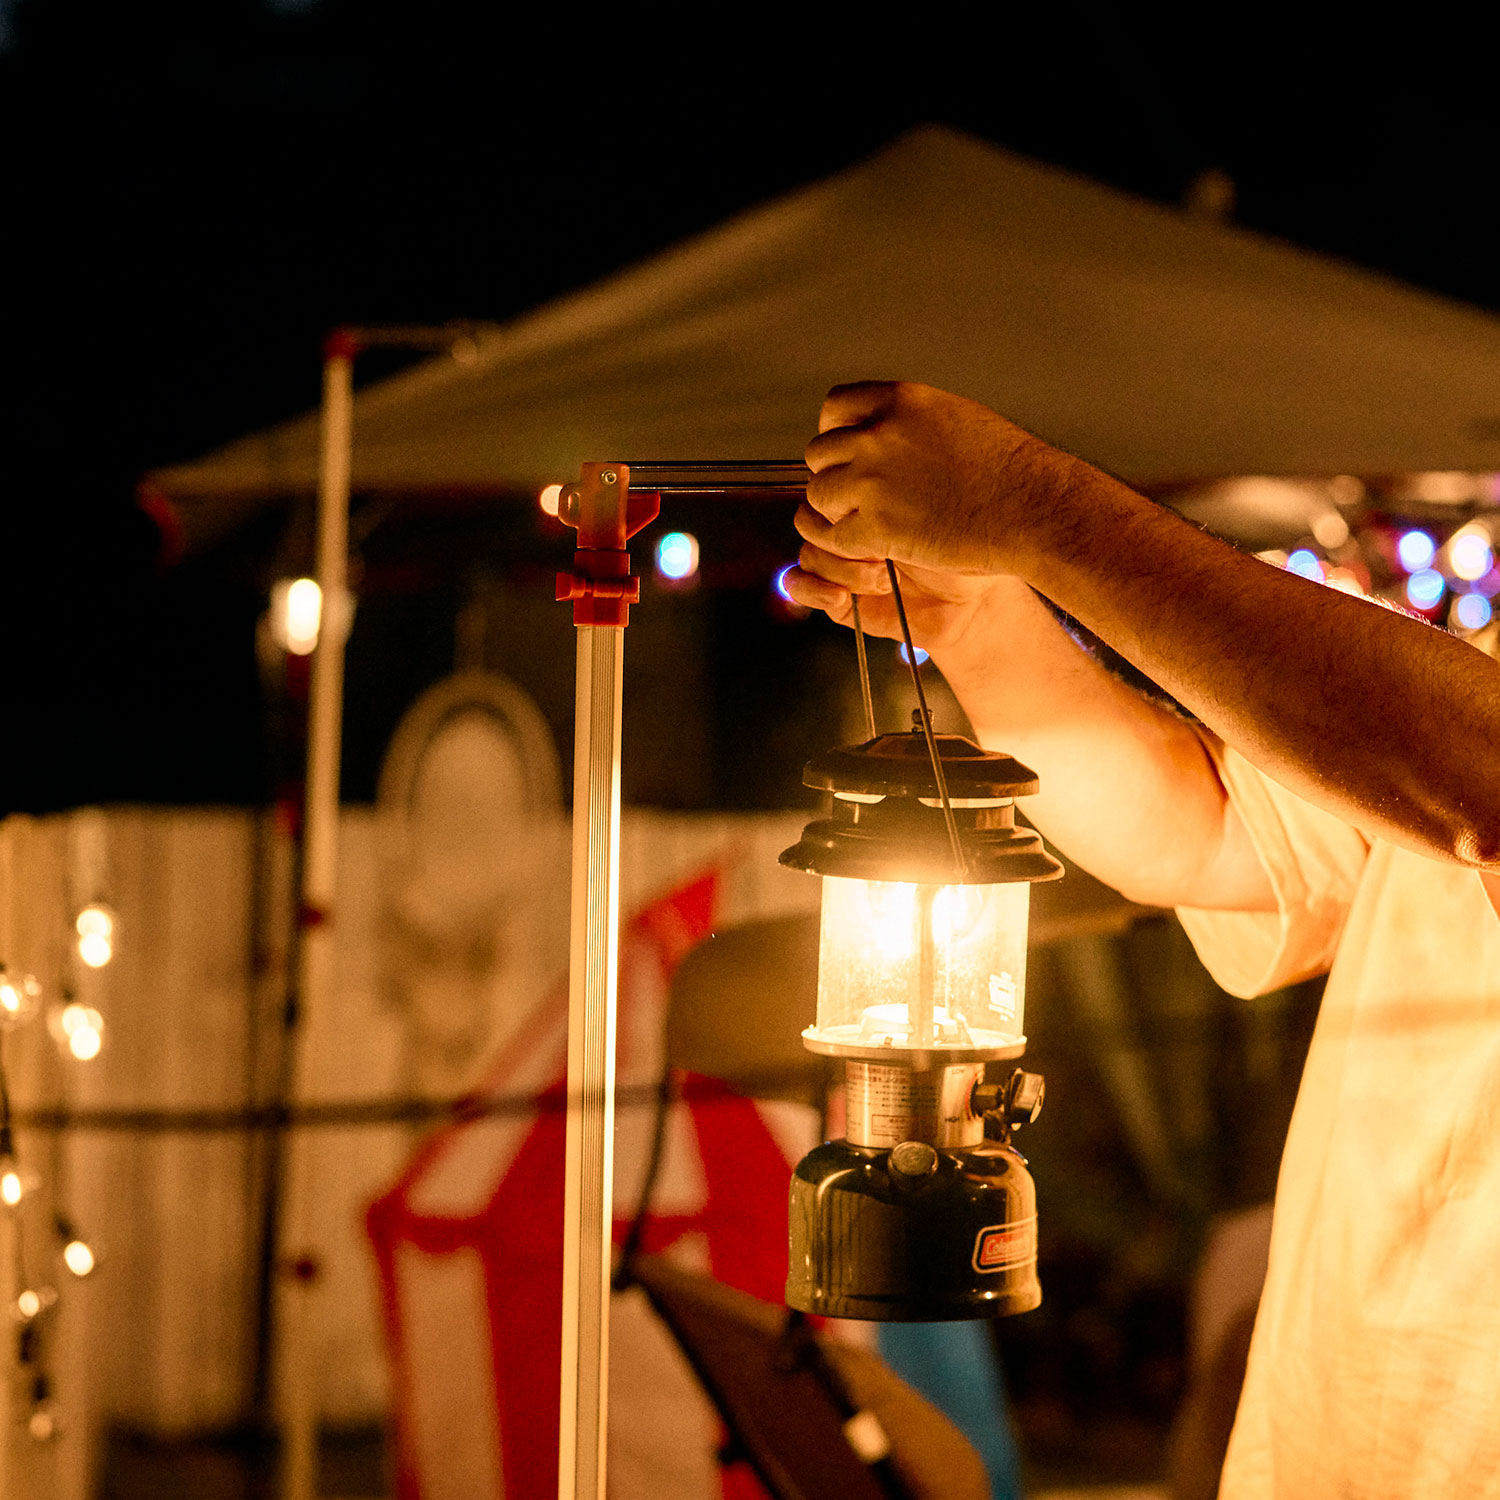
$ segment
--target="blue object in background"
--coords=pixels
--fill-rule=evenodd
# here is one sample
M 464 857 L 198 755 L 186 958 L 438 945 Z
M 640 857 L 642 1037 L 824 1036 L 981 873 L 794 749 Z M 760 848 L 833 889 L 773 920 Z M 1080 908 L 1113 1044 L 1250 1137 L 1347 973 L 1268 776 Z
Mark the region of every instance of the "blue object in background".
M 995 1356 L 988 1324 L 980 1320 L 942 1323 L 879 1323 L 877 1337 L 879 1352 L 892 1371 L 945 1414 L 973 1445 L 988 1471 L 993 1500 L 1022 1500 L 1020 1466 L 1002 1374 Z

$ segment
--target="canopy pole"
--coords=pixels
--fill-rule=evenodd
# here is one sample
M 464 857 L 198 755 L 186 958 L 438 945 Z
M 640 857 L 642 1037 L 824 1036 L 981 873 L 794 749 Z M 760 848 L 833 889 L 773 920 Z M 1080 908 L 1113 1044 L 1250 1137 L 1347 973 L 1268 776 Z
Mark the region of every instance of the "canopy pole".
M 317 505 L 316 577 L 322 597 L 311 671 L 298 945 L 297 1025 L 291 1035 L 309 1036 L 312 1022 L 328 1014 L 335 981 L 333 919 L 336 888 L 345 635 L 348 620 L 347 557 L 353 433 L 353 364 L 358 345 L 353 335 L 340 329 L 325 343 Z M 308 1140 L 294 1136 L 288 1148 L 288 1234 L 280 1261 L 283 1440 L 281 1492 L 285 1500 L 314 1500 L 317 1488 L 317 1379 L 312 1356 L 311 1305 L 319 1267 L 316 1253 L 307 1245 L 311 1182 Z
M 630 602 L 639 598 L 639 580 L 630 576 L 626 539 L 657 514 L 659 496 L 629 496 L 629 468 L 622 464 L 586 464 L 580 481 L 560 497 L 559 517 L 579 531 L 573 572 L 558 575 L 558 598 L 574 600 L 577 649 L 571 930 L 558 1500 L 605 1500 L 613 1185 L 619 874 L 618 863 L 623 642 Z

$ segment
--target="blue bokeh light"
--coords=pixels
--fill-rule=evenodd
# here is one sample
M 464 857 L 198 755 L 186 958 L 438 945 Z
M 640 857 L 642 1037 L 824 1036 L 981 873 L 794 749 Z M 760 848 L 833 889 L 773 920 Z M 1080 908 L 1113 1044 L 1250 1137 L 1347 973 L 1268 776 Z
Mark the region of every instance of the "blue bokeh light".
M 1429 610 L 1440 602 L 1446 590 L 1446 583 L 1441 573 L 1431 568 L 1424 568 L 1414 573 L 1408 580 L 1406 587 L 1407 600 L 1417 609 Z
M 786 577 L 797 567 L 797 563 L 789 563 L 778 570 L 773 576 L 772 584 L 773 590 L 781 599 L 788 603 L 795 603 L 786 586 Z
M 1310 549 L 1297 549 L 1288 556 L 1285 566 L 1286 570 L 1316 582 L 1324 582 L 1326 576 L 1322 562 Z
M 1433 538 L 1424 530 L 1414 529 L 1402 534 L 1398 541 L 1397 552 L 1402 567 L 1414 574 L 1428 569 L 1436 553 L 1436 545 Z
M 916 647 L 915 651 L 917 664 L 922 665 L 930 659 L 930 655 L 924 648 Z M 899 654 L 903 663 L 909 663 L 911 658 L 908 654 L 906 645 L 903 641 L 899 647 Z
M 1464 594 L 1457 600 L 1454 609 L 1454 618 L 1457 624 L 1466 629 L 1477 630 L 1488 624 L 1492 616 L 1492 607 L 1488 599 L 1477 593 Z
M 692 577 L 697 571 L 699 559 L 699 546 L 695 537 L 686 532 L 668 532 L 659 539 L 656 550 L 656 568 L 664 578 L 679 581 Z

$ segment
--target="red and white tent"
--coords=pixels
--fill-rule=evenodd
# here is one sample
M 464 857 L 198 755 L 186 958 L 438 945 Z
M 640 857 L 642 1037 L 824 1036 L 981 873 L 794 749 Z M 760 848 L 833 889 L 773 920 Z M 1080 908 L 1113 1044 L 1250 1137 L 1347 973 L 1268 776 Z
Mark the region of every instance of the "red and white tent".
M 535 1096 L 524 1113 L 487 1116 L 441 1129 L 419 1148 L 394 1186 L 369 1211 L 368 1226 L 379 1266 L 393 1372 L 400 1500 L 484 1500 L 551 1495 L 556 1488 L 561 1304 L 566 980 L 499 1061 L 484 1093 Z M 684 1100 L 673 1107 L 643 1250 L 675 1256 L 764 1301 L 780 1302 L 785 1274 L 787 1180 L 793 1161 L 815 1140 L 815 1117 L 806 1107 L 748 1100 L 689 1074 Z M 714 1457 L 724 1434 L 685 1363 L 638 1293 L 616 1296 L 612 1316 L 610 1441 L 612 1495 L 622 1500 L 748 1500 L 762 1491 L 744 1468 L 720 1471 Z M 660 1076 L 668 981 L 680 958 L 713 930 L 721 877 L 711 869 L 652 902 L 621 927 L 619 1086 L 647 1085 Z M 616 1150 L 615 1235 L 618 1244 L 637 1209 L 652 1125 L 650 1108 L 622 1109 Z

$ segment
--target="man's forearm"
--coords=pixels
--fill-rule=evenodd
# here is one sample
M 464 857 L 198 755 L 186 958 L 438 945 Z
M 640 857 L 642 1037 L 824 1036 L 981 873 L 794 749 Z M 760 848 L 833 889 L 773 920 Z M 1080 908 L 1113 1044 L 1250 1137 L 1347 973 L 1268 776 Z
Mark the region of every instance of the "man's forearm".
M 1424 854 L 1486 868 L 1500 868 L 1500 667 L 1457 639 L 1418 621 L 1301 579 L 1235 551 L 1081 463 L 1074 480 L 1041 508 L 1017 558 L 1018 571 L 1040 591 L 1113 646 L 1267 774 L 1361 828 Z
M 1269 884 L 1237 820 L 1228 814 L 1223 791 L 1196 731 L 1107 672 L 1071 639 L 1029 588 L 1016 579 L 998 580 L 962 636 L 938 649 L 934 658 L 985 745 L 1012 753 L 1039 773 L 1042 791 L 1026 801 L 1026 813 L 1057 846 L 1096 877 L 1143 904 L 1268 909 L 1274 904 Z

